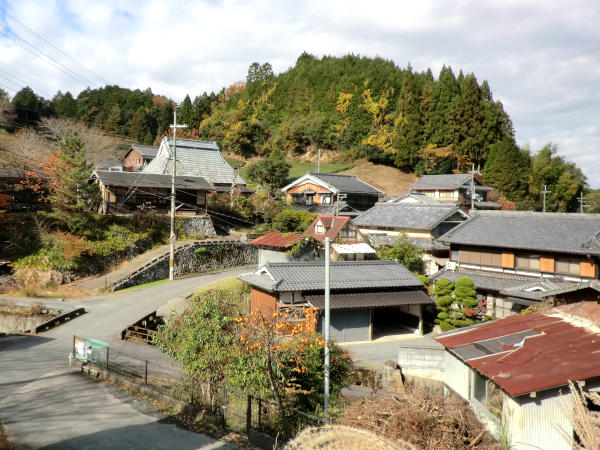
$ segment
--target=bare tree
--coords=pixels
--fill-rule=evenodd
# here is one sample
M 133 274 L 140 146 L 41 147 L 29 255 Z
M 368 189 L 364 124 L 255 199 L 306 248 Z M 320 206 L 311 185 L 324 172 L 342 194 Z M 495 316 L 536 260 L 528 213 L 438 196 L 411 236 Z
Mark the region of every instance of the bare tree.
M 0 127 L 6 128 L 12 126 L 15 115 L 14 105 L 11 103 L 7 93 L 4 90 L 0 89 Z

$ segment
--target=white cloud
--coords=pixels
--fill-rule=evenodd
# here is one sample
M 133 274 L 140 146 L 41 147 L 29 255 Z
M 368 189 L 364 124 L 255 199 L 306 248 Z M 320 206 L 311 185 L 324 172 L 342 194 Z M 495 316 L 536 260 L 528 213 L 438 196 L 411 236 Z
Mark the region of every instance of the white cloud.
M 244 1 L 194 1 L 154 0 L 142 2 L 106 0 L 102 2 L 90 0 L 12 0 L 5 6 L 11 14 L 110 83 L 132 88 L 148 88 L 181 101 L 187 93 L 193 96 L 205 90 L 217 90 L 245 77 L 249 63 L 269 61 L 277 72 L 292 66 L 303 50 L 318 56 L 352 53 L 389 59 L 403 67 L 410 61 L 416 71 L 431 67 L 436 75 L 443 64 L 451 65 L 455 71 L 474 72 L 479 80 L 488 79 L 495 98 L 501 100 L 513 121 L 519 143 L 530 143 L 534 150 L 551 141 L 558 144 L 560 153 L 583 169 L 593 187 L 600 187 L 598 106 L 600 98 L 600 31 L 596 24 L 600 18 L 600 3 L 583 0 L 562 1 L 520 0 L 407 1 L 307 0 L 302 2 Z M 76 94 L 86 86 L 0 36 L 0 67 L 44 94 L 68 90 Z M 10 19 L 0 15 L 0 24 L 8 24 L 20 35 L 97 86 L 105 82 L 66 60 L 50 47 L 27 33 Z M 14 93 L 16 86 L 0 76 L 0 84 Z

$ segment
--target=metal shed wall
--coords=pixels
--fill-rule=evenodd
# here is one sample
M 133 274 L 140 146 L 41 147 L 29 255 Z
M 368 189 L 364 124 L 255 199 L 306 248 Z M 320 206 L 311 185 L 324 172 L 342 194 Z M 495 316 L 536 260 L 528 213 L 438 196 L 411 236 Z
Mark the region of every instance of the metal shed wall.
M 449 352 L 445 350 L 444 359 L 444 383 L 451 389 L 465 400 L 469 402 L 469 393 L 470 379 L 469 375 L 471 370 L 465 363 Z
M 335 310 L 331 311 L 330 324 L 330 337 L 337 342 L 342 342 L 363 341 L 371 339 L 371 313 L 370 309 L 353 309 L 351 310 Z M 323 319 L 321 316 L 320 327 L 322 333 L 323 331 Z
M 569 420 L 569 416 L 572 409 L 572 399 L 567 387 L 562 396 L 557 389 L 538 392 L 535 399 L 528 396 L 515 397 L 505 396 L 503 412 L 506 425 L 506 431 L 511 443 L 511 448 L 518 450 L 529 450 L 533 448 L 560 450 L 571 450 L 573 446 L 573 430 Z

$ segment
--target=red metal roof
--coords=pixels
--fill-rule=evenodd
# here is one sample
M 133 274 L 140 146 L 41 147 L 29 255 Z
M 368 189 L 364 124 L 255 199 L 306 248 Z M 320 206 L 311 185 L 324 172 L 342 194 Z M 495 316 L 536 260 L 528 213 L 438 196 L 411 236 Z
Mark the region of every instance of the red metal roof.
M 249 242 L 252 244 L 274 247 L 283 248 L 289 247 L 298 241 L 302 239 L 302 235 L 298 234 L 275 232 L 270 232 Z
M 500 338 L 528 330 L 533 330 L 541 334 L 525 338 L 521 346 L 505 346 L 501 352 L 464 361 L 469 365 L 494 382 L 512 396 L 520 395 L 536 391 L 564 385 L 569 381 L 582 380 L 600 376 L 600 335 L 582 326 L 573 325 L 566 320 L 568 316 L 558 310 L 547 313 L 537 312 L 525 315 L 517 315 L 494 321 L 471 330 L 448 336 L 435 338 L 449 350 L 478 343 L 480 347 L 483 341 Z M 593 303 L 593 307 L 600 311 L 600 306 L 594 302 L 587 303 Z M 591 307 L 586 304 L 586 311 Z
M 346 224 L 350 221 L 350 217 L 345 216 L 323 215 L 319 215 L 308 227 L 305 233 L 311 236 L 318 241 L 323 242 L 325 237 L 329 237 L 331 241 L 334 241 L 337 235 Z M 319 221 L 323 224 L 325 233 L 316 233 L 316 225 Z

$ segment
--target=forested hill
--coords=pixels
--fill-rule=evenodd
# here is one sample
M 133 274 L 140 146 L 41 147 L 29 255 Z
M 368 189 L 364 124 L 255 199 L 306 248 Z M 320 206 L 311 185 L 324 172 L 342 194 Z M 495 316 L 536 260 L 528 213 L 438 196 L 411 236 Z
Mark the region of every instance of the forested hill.
M 454 74 L 450 67 L 443 67 L 437 79 L 430 70 L 418 74 L 409 67 L 401 70 L 391 61 L 353 56 L 316 58 L 305 53 L 299 57 L 294 67 L 274 77 L 268 64 L 250 66 L 245 86 L 236 84 L 227 90 L 224 101 L 214 105 L 211 116 L 200 124 L 200 134 L 219 140 L 226 147 L 242 154 L 263 153 L 275 147 L 285 151 L 302 152 L 309 145 L 330 149 L 339 149 L 353 157 L 362 157 L 410 170 L 425 171 L 426 149 L 446 148 L 445 165 L 437 170 L 449 171 L 448 165 L 468 167 L 470 162 L 483 165 L 490 145 L 505 138 L 513 140 L 512 125 L 500 102 L 494 101 L 487 81 L 479 83 L 474 75 Z
M 189 125 L 184 136 L 216 140 L 224 150 L 244 156 L 263 155 L 277 149 L 290 156 L 301 155 L 308 147 L 337 150 L 346 161 L 363 158 L 420 174 L 467 172 L 473 163 L 482 170 L 485 180 L 501 190 L 509 200 L 520 202 L 523 208 L 539 208 L 541 187 L 547 185 L 553 193 L 547 203 L 550 210 L 577 210 L 576 195 L 585 189 L 585 178 L 579 169 L 558 156 L 556 147 L 547 146 L 537 156 L 516 147 L 512 123 L 501 103 L 494 99 L 487 81 L 479 82 L 474 74 L 455 73 L 445 65 L 437 76 L 430 70 L 415 73 L 410 66 L 403 69 L 384 59 L 353 56 L 317 58 L 304 52 L 289 70 L 275 76 L 269 63 L 253 63 L 249 68 L 246 80 L 237 82 L 217 93 L 193 93 L 185 98 L 179 109 L 178 121 Z M 86 89 L 75 98 L 69 93 L 57 93 L 51 101 L 40 98 L 26 87 L 11 99 L 20 125 L 47 115 L 72 118 L 103 129 L 108 133 L 127 136 L 145 144 L 156 142 L 172 122 L 172 101 L 151 91 L 129 90 L 114 85 L 98 89 Z

